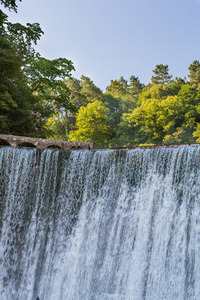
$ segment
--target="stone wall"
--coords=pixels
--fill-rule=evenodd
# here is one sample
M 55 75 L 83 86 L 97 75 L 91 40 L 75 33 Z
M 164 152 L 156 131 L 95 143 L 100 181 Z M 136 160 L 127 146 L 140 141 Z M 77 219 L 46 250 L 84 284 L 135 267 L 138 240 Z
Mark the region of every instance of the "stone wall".
M 36 138 L 20 136 L 8 135 L 0 134 L 0 145 L 6 145 L 14 147 L 34 147 L 38 149 L 44 149 L 57 148 L 61 150 L 69 150 L 88 149 L 93 149 L 93 143 L 91 142 L 75 142 L 56 140 L 48 139 Z

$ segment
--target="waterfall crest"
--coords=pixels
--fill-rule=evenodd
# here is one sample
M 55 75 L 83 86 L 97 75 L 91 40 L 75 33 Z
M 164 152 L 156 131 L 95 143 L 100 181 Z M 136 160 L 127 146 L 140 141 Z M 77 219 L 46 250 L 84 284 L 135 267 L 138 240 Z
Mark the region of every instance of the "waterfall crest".
M 38 297 L 42 300 L 168 300 L 176 299 L 185 300 L 200 300 L 200 150 L 200 146 L 183 146 L 175 148 L 141 149 L 129 150 L 109 150 L 97 151 L 93 150 L 69 151 L 47 150 L 41 152 L 34 149 L 4 147 L 0 149 L 0 300 L 34 300 Z

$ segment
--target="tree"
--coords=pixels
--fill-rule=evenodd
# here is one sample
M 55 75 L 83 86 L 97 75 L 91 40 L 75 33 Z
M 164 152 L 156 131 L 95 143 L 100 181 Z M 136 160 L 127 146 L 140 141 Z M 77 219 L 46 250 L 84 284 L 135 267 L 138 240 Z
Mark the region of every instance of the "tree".
M 69 109 L 73 109 L 74 107 L 69 100 L 70 91 L 66 84 L 63 80 L 70 76 L 70 72 L 74 69 L 73 65 L 71 61 L 64 58 L 62 58 L 51 60 L 38 56 L 34 59 L 32 59 L 28 65 L 25 65 L 23 71 L 26 76 L 28 84 L 33 94 L 34 93 L 40 97 L 42 101 L 48 103 L 52 107 L 52 111 L 63 109 L 67 110 Z
M 163 143 L 166 144 L 172 144 L 189 143 L 194 143 L 195 141 L 195 140 L 192 133 L 193 133 L 193 130 L 192 130 L 183 124 L 181 127 L 176 128 L 176 130 L 171 135 L 169 134 L 165 135 L 164 140 L 163 138 Z
M 122 75 L 119 80 L 111 80 L 111 84 L 107 87 L 106 88 L 107 93 L 111 94 L 112 96 L 116 98 L 120 98 L 124 95 L 126 94 L 126 90 L 128 86 L 127 82 L 123 77 Z
M 80 83 L 81 87 L 81 93 L 85 98 L 85 105 L 87 105 L 89 103 L 93 102 L 97 100 L 102 100 L 103 93 L 102 92 L 93 82 L 90 78 L 83 75 L 82 74 Z
M 101 101 L 96 100 L 92 103 L 90 103 L 85 107 L 82 106 L 77 114 L 76 127 L 79 128 L 75 131 L 70 131 L 69 140 L 74 141 L 93 141 L 95 146 L 98 147 L 107 146 L 111 135 L 111 130 L 108 124 L 109 120 L 109 109 L 105 107 Z
M 129 117 L 130 113 L 123 113 L 120 122 L 118 125 L 116 142 L 115 140 L 113 144 L 115 146 L 124 146 L 122 147 L 128 146 L 132 146 L 137 145 L 141 142 L 142 138 L 140 136 L 139 128 L 133 125 L 135 125 L 135 123 L 131 123 Z
M 141 134 L 140 136 L 141 140 L 140 143 L 148 142 L 154 142 L 158 143 L 162 141 L 163 133 L 162 118 L 160 118 L 160 113 L 161 109 L 160 107 L 161 103 L 160 100 L 153 98 L 149 99 L 147 100 L 149 101 L 142 102 L 141 106 L 140 106 L 135 109 L 134 109 L 132 113 L 126 115 L 126 117 L 130 125 L 134 123 L 134 127 L 138 128 Z
M 41 57 L 38 52 L 36 53 L 34 47 L 37 43 L 43 33 L 38 23 L 22 25 L 18 23 L 13 24 L 8 21 L 7 15 L 0 11 L 0 103 L 0 129 L 1 133 L 9 134 L 26 135 L 41 137 L 47 136 L 47 130 L 46 123 L 47 119 L 62 110 L 62 112 L 73 108 L 69 100 L 70 91 L 62 80 L 71 75 L 70 73 L 74 68 L 72 62 L 63 58 L 56 59 L 51 61 Z M 17 6 L 15 1 L 5 1 L 0 2 L 10 9 L 16 11 Z
M 64 81 L 70 91 L 70 102 L 75 106 L 77 111 L 82 106 L 86 106 L 87 104 L 86 96 L 81 93 L 81 89 L 82 89 L 81 85 L 80 80 L 79 80 L 75 78 L 70 77 Z
M 197 129 L 193 132 L 193 136 L 198 139 L 195 140 L 197 141 L 195 142 L 200 143 L 200 123 L 198 123 L 195 129 Z
M 120 121 L 120 118 L 122 113 L 121 102 L 119 98 L 116 98 L 111 95 L 107 93 L 106 92 L 103 96 L 102 101 L 105 107 L 107 107 L 109 110 L 109 125 L 112 129 L 113 135 L 117 129 L 117 126 Z
M 168 72 L 169 70 L 168 65 L 164 65 L 160 64 L 161 65 L 156 65 L 156 67 L 153 71 L 155 75 L 151 77 L 152 84 L 169 84 L 171 78 L 172 78 L 171 74 L 170 76 Z
M 195 129 L 197 123 L 200 123 L 200 93 L 188 83 L 182 86 L 177 95 L 168 95 L 168 96 L 158 93 L 159 90 L 154 91 L 154 85 L 150 90 L 149 94 L 151 98 L 147 98 L 143 97 L 137 108 L 130 113 L 122 117 L 128 121 L 130 127 L 135 127 L 136 130 L 140 132 L 140 136 L 141 142 L 156 143 L 189 142 L 194 141 L 192 134 Z M 158 97 L 154 98 L 151 97 L 154 95 Z M 155 86 L 161 88 L 162 85 Z M 163 97 L 158 98 L 159 94 Z
M 190 82 L 194 87 L 199 88 L 200 88 L 200 65 L 199 61 L 195 60 L 192 64 L 191 63 L 188 69 L 190 70 L 190 74 L 187 76 L 190 78 Z
M 37 136 L 43 136 L 45 131 L 42 127 L 45 123 L 43 120 L 44 116 L 48 115 L 48 109 L 42 107 L 37 98 L 33 96 L 29 87 L 26 83 L 26 79 L 22 69 L 27 62 L 29 57 L 34 56 L 34 52 L 32 44 L 36 44 L 42 33 L 39 24 L 27 24 L 27 26 L 23 26 L 19 24 L 11 24 L 5 14 L 0 27 L 1 34 L 0 39 L 0 129 L 1 133 L 10 134 L 21 134 L 28 135 L 26 134 Z
M 15 0 L 0 0 L 0 3 L 4 5 L 5 8 L 9 8 L 9 10 L 15 10 L 13 11 L 17 12 L 17 6 L 16 2 L 18 1 Z M 21 1 L 23 0 L 18 0 Z
M 47 137 L 51 139 L 62 140 L 68 140 L 68 137 L 69 131 L 74 129 L 75 122 L 74 124 L 73 120 L 74 122 L 73 114 L 69 113 L 66 117 L 66 115 L 62 116 L 62 114 L 60 113 L 49 118 L 46 123 L 46 126 L 48 129 Z
M 132 94 L 137 97 L 138 97 L 140 93 L 141 93 L 144 86 L 144 84 L 141 84 L 138 78 L 139 77 L 136 77 L 132 75 L 130 78 L 128 88 L 128 92 Z
M 123 113 L 127 113 L 136 108 L 139 96 L 141 93 L 144 87 L 144 85 L 140 83 L 139 78 L 132 75 L 130 78 L 129 83 L 126 89 L 126 93 L 122 98 L 122 111 Z
M 177 94 L 177 90 L 178 89 L 174 88 L 173 84 L 168 85 L 162 84 L 155 84 L 157 85 L 149 86 L 148 86 L 144 88 L 139 96 L 139 104 L 142 102 L 147 100 L 148 99 L 161 99 L 159 100 L 165 99 L 170 95 L 175 95 Z

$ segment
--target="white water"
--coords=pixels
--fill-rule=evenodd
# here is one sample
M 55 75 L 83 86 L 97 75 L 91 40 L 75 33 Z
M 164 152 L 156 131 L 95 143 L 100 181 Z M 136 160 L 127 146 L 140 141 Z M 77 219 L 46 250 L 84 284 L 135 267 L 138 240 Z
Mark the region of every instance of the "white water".
M 17 149 L 7 147 L 0 149 L 0 300 L 36 300 L 37 296 L 41 300 L 188 300 L 200 300 L 200 183 L 199 146 L 187 146 L 167 149 L 104 151 L 79 151 L 65 152 L 54 150 L 46 150 L 41 153 L 34 149 Z

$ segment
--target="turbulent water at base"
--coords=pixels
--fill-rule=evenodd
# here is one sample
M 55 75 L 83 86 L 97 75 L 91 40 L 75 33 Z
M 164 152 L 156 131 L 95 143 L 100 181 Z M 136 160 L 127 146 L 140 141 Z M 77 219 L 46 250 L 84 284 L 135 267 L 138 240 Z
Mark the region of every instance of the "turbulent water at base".
M 0 300 L 88 300 L 200 300 L 200 175 L 199 146 L 182 146 L 184 147 L 151 149 L 90 151 L 70 151 L 46 150 L 42 152 L 35 149 L 18 149 L 6 147 L 0 149 Z

